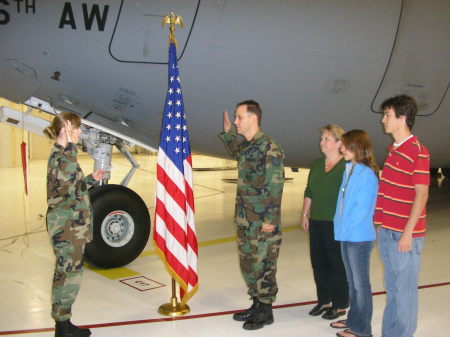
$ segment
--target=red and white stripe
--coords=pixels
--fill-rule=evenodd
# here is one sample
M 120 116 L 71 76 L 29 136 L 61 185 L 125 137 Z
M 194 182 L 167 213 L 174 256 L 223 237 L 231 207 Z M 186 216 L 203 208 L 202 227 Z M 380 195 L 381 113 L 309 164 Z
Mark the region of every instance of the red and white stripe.
M 180 294 L 182 302 L 186 302 L 194 293 L 198 285 L 197 266 L 198 249 L 195 231 L 194 208 L 194 200 L 192 182 L 192 165 L 191 156 L 187 157 L 183 162 L 184 168 L 184 175 L 165 153 L 163 149 L 159 147 L 157 163 L 157 176 L 156 199 L 154 226 L 154 241 L 173 277 L 180 284 Z

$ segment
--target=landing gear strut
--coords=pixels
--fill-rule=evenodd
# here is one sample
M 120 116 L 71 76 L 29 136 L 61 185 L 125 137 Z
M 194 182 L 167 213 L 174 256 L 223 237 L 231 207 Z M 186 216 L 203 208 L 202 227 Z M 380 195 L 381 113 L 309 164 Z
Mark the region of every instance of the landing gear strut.
M 135 171 L 139 166 L 125 146 L 121 139 L 93 128 L 89 128 L 84 131 L 82 136 L 83 144 L 87 151 L 94 159 L 94 170 L 103 169 L 108 172 L 99 186 L 90 191 L 90 198 L 93 210 L 93 241 L 86 245 L 85 254 L 87 260 L 93 265 L 104 268 L 120 267 L 133 261 L 144 249 L 150 235 L 150 216 L 146 205 L 137 193 L 126 187 Z M 132 164 L 132 168 L 119 185 L 107 184 L 110 176 L 112 148 L 114 144 L 120 151 Z

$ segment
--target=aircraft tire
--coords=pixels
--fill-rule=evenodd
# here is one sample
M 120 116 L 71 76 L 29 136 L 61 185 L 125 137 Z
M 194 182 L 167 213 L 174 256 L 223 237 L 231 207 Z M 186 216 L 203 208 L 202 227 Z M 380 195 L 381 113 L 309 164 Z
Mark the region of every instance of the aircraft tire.
M 85 252 L 85 256 L 88 262 L 95 266 L 103 268 L 113 268 L 125 265 L 137 258 L 144 249 L 150 235 L 150 216 L 147 207 L 142 199 L 135 192 L 128 188 L 120 185 L 108 184 L 90 190 L 90 198 L 93 210 L 93 241 L 86 245 Z
M 450 168 L 441 168 L 442 173 L 446 178 L 450 178 Z

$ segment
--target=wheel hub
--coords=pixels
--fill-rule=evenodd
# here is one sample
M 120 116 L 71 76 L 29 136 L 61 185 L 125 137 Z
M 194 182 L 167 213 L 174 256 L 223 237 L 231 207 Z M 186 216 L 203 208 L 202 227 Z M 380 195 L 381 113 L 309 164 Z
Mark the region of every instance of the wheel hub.
M 109 224 L 109 226 L 108 231 L 113 235 L 117 235 L 122 230 L 123 226 L 122 224 L 117 221 L 114 221 Z
M 105 218 L 102 223 L 101 232 L 102 237 L 106 244 L 113 247 L 121 247 L 125 245 L 130 241 L 133 236 L 135 228 L 134 222 L 131 216 L 126 212 L 117 210 L 108 214 Z

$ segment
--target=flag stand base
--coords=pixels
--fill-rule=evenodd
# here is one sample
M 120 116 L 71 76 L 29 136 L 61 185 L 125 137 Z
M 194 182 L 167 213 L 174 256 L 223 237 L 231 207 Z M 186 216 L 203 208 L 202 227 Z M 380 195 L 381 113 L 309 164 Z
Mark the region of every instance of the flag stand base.
M 171 317 L 181 316 L 186 314 L 190 312 L 190 307 L 185 304 L 179 303 L 177 302 L 176 291 L 176 284 L 174 279 L 172 277 L 172 296 L 170 302 L 165 304 L 161 305 L 158 310 L 159 314 L 166 316 L 173 316 Z
M 160 306 L 158 310 L 159 314 L 166 316 L 173 316 L 171 317 L 181 316 L 186 314 L 190 312 L 190 309 L 188 305 L 179 303 L 178 304 L 176 296 L 171 298 L 171 303 L 167 303 Z

